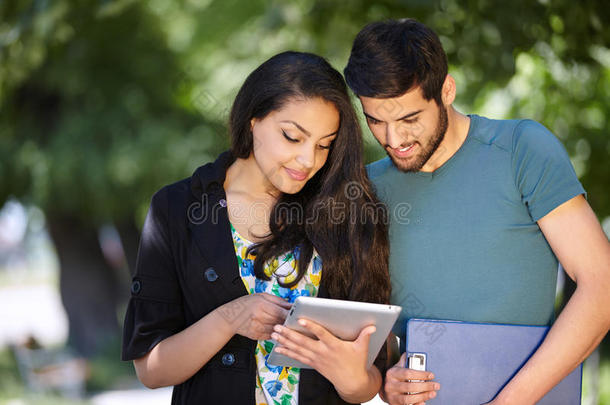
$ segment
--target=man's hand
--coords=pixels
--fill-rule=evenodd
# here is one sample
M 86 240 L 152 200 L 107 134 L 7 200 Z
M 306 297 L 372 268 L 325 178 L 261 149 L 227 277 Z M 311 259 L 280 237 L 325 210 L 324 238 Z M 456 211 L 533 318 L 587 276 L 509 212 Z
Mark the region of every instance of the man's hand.
M 436 395 L 436 391 L 440 389 L 440 384 L 431 380 L 435 377 L 432 373 L 427 371 L 419 371 L 405 368 L 406 360 L 406 353 L 403 353 L 399 361 L 391 368 L 387 371 L 382 396 L 386 402 L 392 405 L 405 405 L 409 404 L 420 405 L 424 404 L 424 401 L 434 398 Z M 422 382 L 412 382 L 418 380 Z

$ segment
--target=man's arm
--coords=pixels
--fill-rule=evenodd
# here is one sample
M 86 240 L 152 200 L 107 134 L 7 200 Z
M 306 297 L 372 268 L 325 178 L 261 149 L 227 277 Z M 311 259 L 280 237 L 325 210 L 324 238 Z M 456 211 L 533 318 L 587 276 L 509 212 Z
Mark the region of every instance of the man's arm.
M 581 194 L 564 203 L 539 220 L 538 224 L 552 249 L 567 273 L 577 284 L 576 290 L 547 335 L 542 345 L 515 376 L 490 404 L 534 404 L 566 376 L 594 350 L 610 329 L 610 244 L 591 208 Z

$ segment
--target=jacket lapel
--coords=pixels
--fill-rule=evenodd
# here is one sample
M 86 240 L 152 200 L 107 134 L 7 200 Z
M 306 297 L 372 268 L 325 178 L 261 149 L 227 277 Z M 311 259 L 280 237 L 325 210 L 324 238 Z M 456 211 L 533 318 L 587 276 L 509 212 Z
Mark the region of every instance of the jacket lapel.
M 191 189 L 195 201 L 189 206 L 188 221 L 188 226 L 194 241 L 205 261 L 213 270 L 218 277 L 214 282 L 219 284 L 224 288 L 223 301 L 227 302 L 244 295 L 249 294 L 240 278 L 236 255 L 230 228 L 223 185 L 227 168 L 234 160 L 229 153 L 225 152 L 213 163 L 200 167 L 193 175 L 191 181 Z

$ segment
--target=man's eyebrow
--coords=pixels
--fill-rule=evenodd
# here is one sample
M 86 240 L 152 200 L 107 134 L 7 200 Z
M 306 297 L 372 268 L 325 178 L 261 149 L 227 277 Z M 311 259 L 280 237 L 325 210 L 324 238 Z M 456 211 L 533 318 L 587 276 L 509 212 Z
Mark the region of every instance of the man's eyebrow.
M 309 137 L 311 136 L 311 133 L 305 129 L 300 125 L 296 122 L 291 120 L 284 120 L 279 122 L 284 123 L 288 123 L 292 124 L 297 127 L 300 131 L 304 133 Z M 323 136 L 322 139 L 325 138 L 338 134 L 338 130 L 330 134 Z
M 423 111 L 421 108 L 420 110 L 414 111 L 407 114 L 397 119 L 396 121 L 400 121 L 411 117 L 418 114 Z M 382 121 L 378 119 L 363 111 L 363 114 L 370 119 L 376 121 Z

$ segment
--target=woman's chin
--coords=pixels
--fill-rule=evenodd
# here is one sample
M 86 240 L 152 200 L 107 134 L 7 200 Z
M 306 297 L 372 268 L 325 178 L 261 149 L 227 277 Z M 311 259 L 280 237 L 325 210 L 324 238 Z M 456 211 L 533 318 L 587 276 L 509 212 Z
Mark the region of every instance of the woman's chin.
M 276 187 L 281 193 L 286 194 L 296 194 L 302 190 L 306 183 L 306 181 L 297 181 L 290 179 L 286 181 L 285 181 L 280 186 L 276 185 Z

